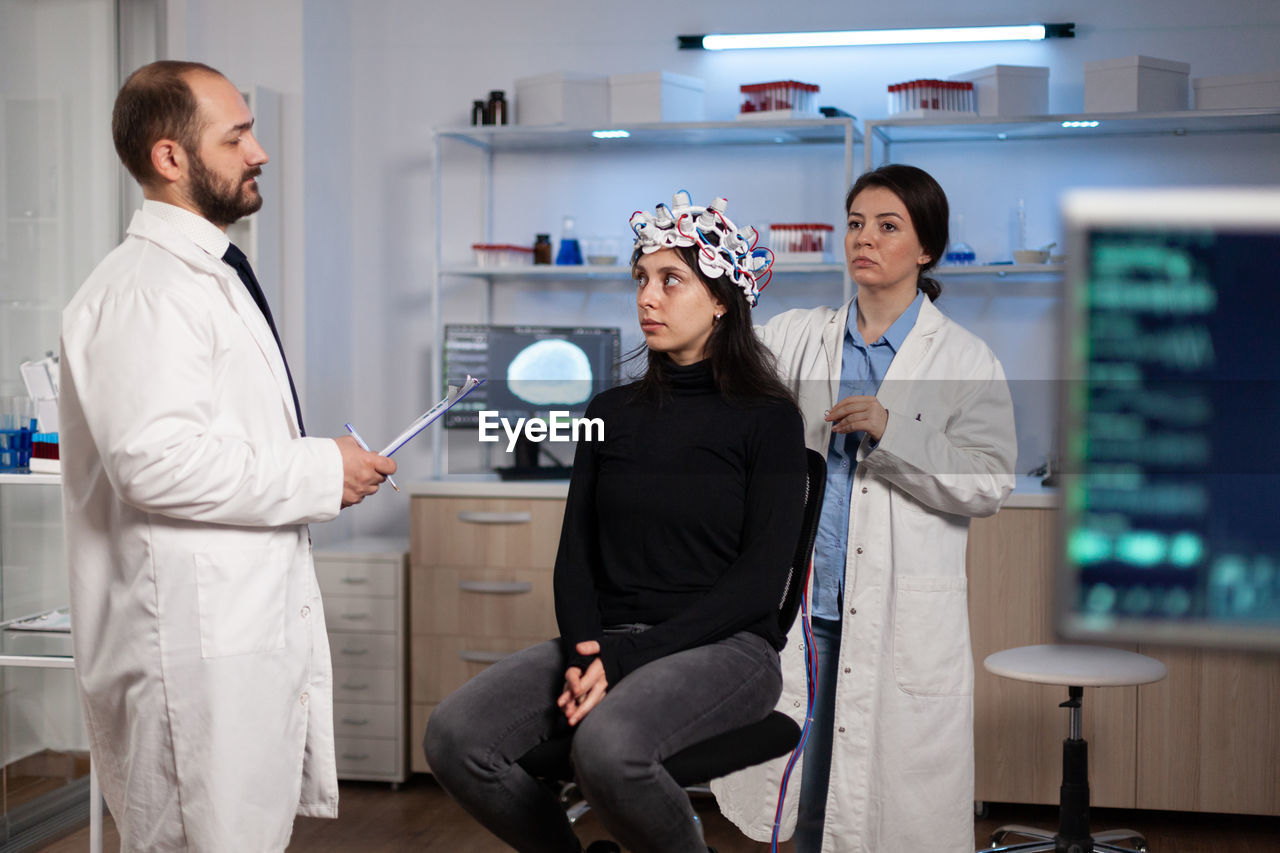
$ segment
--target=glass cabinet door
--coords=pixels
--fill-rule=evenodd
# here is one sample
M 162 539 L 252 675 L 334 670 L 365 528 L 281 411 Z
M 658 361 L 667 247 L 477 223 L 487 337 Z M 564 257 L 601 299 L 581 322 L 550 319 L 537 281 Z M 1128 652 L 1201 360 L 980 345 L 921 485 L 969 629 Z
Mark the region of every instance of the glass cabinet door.
M 60 311 L 99 260 L 117 243 L 120 233 L 120 169 L 111 140 L 110 113 L 118 85 L 117 0 L 0 0 L 0 412 L 18 408 L 13 398 L 27 397 L 18 365 L 58 351 Z M 61 833 L 87 820 L 89 803 L 88 746 L 72 669 L 70 635 L 65 625 L 68 585 L 61 522 L 60 489 L 56 478 L 0 470 L 0 851 L 40 849 Z

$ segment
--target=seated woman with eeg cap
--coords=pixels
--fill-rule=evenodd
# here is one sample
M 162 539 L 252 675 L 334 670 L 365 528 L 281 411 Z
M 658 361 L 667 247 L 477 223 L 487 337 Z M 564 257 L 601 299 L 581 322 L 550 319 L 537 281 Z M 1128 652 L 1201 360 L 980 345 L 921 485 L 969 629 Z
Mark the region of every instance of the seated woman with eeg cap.
M 806 485 L 806 458 L 799 412 L 752 328 L 751 313 L 772 254 L 754 247 L 755 230 L 735 227 L 724 215 L 724 199 L 696 208 L 683 191 L 653 214 L 638 212 L 630 220 L 637 239 L 632 260 L 638 319 L 646 344 L 632 355 L 647 357 L 641 378 L 595 396 L 585 415 L 604 422 L 604 440 L 578 444 L 554 574 L 556 615 L 562 636 L 511 655 L 474 678 L 436 707 L 423 746 L 439 783 L 491 832 L 520 851 L 575 853 L 582 849 L 554 793 L 527 773 L 516 760 L 540 742 L 574 731 L 572 757 L 579 787 L 608 831 L 631 851 L 704 851 L 688 798 L 662 767 L 664 759 L 697 742 L 759 720 L 769 714 L 782 691 L 778 652 L 784 641 L 776 615 L 799 532 Z

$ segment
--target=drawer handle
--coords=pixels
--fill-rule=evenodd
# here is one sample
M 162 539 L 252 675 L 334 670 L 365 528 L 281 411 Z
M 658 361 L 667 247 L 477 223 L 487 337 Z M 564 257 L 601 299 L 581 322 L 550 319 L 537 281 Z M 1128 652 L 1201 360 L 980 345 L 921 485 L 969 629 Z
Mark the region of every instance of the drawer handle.
M 351 753 L 343 753 L 341 757 L 345 760 L 354 761 L 365 761 L 370 758 L 370 754 L 366 753 L 357 754 Z
M 368 690 L 370 685 L 368 683 L 358 684 L 353 684 L 345 683 L 341 685 L 342 689 L 352 691 L 359 691 Z
M 345 613 L 341 615 L 342 619 L 357 621 L 369 620 L 370 616 L 368 613 Z
M 471 650 L 464 649 L 458 652 L 459 658 L 465 661 L 483 663 L 494 663 L 508 656 L 510 652 L 493 651 Z
M 369 582 L 367 578 L 357 577 L 345 577 L 341 579 L 341 583 L 351 585 L 363 585 Z
M 361 719 L 343 718 L 341 722 L 345 725 L 356 726 L 363 726 L 369 723 L 369 719 Z
M 340 651 L 341 655 L 354 656 L 362 656 L 368 653 L 369 649 L 357 649 L 345 648 Z
M 528 511 L 464 511 L 457 513 L 458 520 L 465 523 L 478 524 L 515 524 L 530 523 L 532 519 L 532 513 Z
M 458 585 L 459 589 L 466 592 L 490 594 L 522 594 L 531 592 L 533 587 L 532 582 L 522 582 L 516 581 L 508 582 L 461 581 Z

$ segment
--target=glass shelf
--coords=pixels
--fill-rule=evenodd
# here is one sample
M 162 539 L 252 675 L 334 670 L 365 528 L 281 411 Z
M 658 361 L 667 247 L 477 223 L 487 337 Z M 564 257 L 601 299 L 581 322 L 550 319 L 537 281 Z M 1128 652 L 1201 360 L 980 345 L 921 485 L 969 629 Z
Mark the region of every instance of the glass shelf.
M 1243 109 L 1239 110 L 1195 110 L 1149 113 L 1116 113 L 1070 114 L 1008 118 L 987 117 L 932 119 L 879 119 L 865 121 L 866 133 L 887 144 L 944 142 L 1007 141 L 1030 139 L 1088 139 L 1103 136 L 1178 136 L 1219 133 L 1280 133 L 1280 109 Z M 1097 122 L 1097 126 L 1064 126 L 1064 123 L 1090 123 Z
M 964 265 L 940 266 L 933 269 L 930 274 L 945 278 L 960 277 L 1059 277 L 1063 274 L 1065 267 L 1059 264 L 1014 265 L 1004 264 L 991 264 L 989 265 Z
M 543 279 L 563 280 L 580 279 L 630 279 L 630 267 L 618 265 L 605 265 L 559 266 L 555 265 L 492 267 L 453 265 L 440 269 L 441 275 L 490 279 L 522 280 Z M 1035 276 L 1040 277 L 1055 277 L 1063 275 L 1064 266 L 1059 264 L 1014 265 L 1003 264 L 943 266 L 932 271 L 940 276 L 995 277 Z M 843 263 L 814 263 L 788 264 L 778 263 L 773 266 L 774 276 L 797 275 L 840 275 L 844 269 Z
M 852 118 L 821 118 L 768 121 L 682 122 L 604 124 L 590 127 L 526 126 L 515 125 L 445 128 L 435 131 L 438 137 L 463 141 L 488 150 L 501 151 L 528 151 L 566 149 L 618 150 L 629 148 L 701 145 L 843 144 L 847 141 L 858 143 L 863 139 Z M 591 135 L 598 130 L 627 130 L 628 137 L 599 139 Z
M 631 279 L 631 267 L 621 265 L 571 265 L 503 266 L 485 267 L 457 265 L 443 267 L 440 271 L 441 275 L 510 280 L 551 279 Z M 818 263 L 786 264 L 778 263 L 773 266 L 774 275 L 841 274 L 845 265 L 838 263 Z
M 0 667 L 73 668 L 71 635 L 67 618 L 67 608 L 63 607 L 0 623 Z M 45 624 L 53 627 L 44 628 Z
M 0 485 L 58 485 L 62 482 L 59 474 L 39 474 L 11 472 L 0 472 Z

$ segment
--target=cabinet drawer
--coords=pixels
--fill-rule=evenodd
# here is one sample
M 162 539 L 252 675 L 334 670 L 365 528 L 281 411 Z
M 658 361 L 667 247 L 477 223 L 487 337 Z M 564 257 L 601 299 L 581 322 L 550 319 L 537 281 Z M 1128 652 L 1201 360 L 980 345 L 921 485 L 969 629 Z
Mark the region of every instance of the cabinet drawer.
M 334 667 L 334 702 L 356 702 L 395 703 L 397 698 L 397 671 L 388 669 Z
M 347 631 L 363 631 L 392 632 L 396 630 L 400 617 L 402 605 L 398 600 L 363 596 L 346 596 L 328 595 L 323 598 L 326 623 L 328 630 L 336 632 Z
M 397 738 L 402 724 L 398 725 L 397 715 L 401 713 L 397 706 L 388 704 L 356 703 L 350 702 L 334 702 L 334 732 L 337 737 L 356 737 Z
M 392 776 L 397 774 L 399 770 L 398 752 L 403 748 L 396 740 L 349 737 L 336 737 L 335 742 L 337 771 L 339 776 L 348 777 L 365 775 L 376 776 Z
M 316 574 L 323 595 L 362 595 L 386 597 L 396 597 L 399 593 L 399 562 L 345 560 L 328 556 L 317 555 L 315 559 Z
M 554 610 L 551 570 L 437 567 L 414 570 L 411 579 L 411 598 L 414 621 L 412 631 L 417 634 L 538 637 L 549 638 L 558 634 Z
M 413 638 L 411 654 L 414 661 L 411 692 L 413 703 L 438 703 L 472 677 L 507 655 L 548 639 L 544 637 L 526 637 L 429 636 Z
M 411 553 L 414 567 L 448 566 L 482 566 L 504 568 L 548 568 L 554 563 L 565 505 L 563 500 L 545 499 L 447 498 L 415 497 L 411 505 Z
M 330 631 L 329 638 L 333 667 L 352 667 L 395 668 L 398 663 L 396 651 L 396 638 L 394 634 L 370 634 Z

